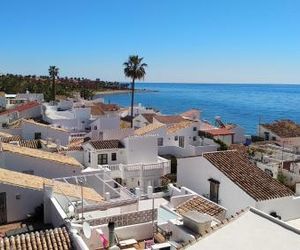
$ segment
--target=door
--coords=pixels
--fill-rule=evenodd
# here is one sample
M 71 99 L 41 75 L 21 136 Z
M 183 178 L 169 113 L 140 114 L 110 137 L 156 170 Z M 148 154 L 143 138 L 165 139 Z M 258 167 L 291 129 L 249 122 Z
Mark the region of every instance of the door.
M 7 222 L 7 215 L 6 198 L 6 194 L 7 193 L 3 192 L 1 193 L 0 194 L 0 224 L 6 224 Z
M 179 147 L 185 148 L 184 147 L 184 136 L 179 136 Z

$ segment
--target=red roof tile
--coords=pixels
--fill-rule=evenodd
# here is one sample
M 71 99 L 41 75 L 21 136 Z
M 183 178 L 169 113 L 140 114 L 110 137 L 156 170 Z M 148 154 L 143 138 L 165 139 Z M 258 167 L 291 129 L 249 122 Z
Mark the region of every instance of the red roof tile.
M 235 133 L 230 131 L 226 128 L 219 128 L 215 129 L 205 130 L 204 132 L 209 134 L 213 136 L 228 135 L 232 135 Z
M 184 121 L 185 121 L 187 120 L 182 117 L 177 115 L 173 116 L 158 116 L 158 115 L 153 118 L 160 122 L 164 124 L 169 124 L 178 123 Z
M 30 102 L 28 102 L 17 106 L 11 109 L 9 109 L 1 113 L 0 114 L 0 115 L 9 114 L 15 112 L 20 112 L 36 107 L 40 105 L 38 102 L 34 101 Z
M 288 196 L 292 196 L 294 193 L 288 188 L 257 167 L 252 164 L 248 159 L 236 151 L 229 150 L 227 151 L 223 151 L 207 153 L 203 154 L 203 157 L 209 161 L 213 165 L 224 174 L 233 182 L 257 201 L 272 199 Z
M 97 141 L 89 141 L 89 142 L 95 150 L 96 149 L 109 149 L 124 148 L 123 144 L 118 140 L 99 140 Z

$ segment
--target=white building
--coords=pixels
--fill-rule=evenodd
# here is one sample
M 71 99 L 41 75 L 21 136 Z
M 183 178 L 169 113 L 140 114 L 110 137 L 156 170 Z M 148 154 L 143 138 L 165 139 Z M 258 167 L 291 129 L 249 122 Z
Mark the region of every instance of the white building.
M 8 170 L 6 169 L 0 168 L 0 224 L 3 224 L 27 219 L 35 215 L 35 209 L 43 204 L 45 195 L 48 191 L 47 188 L 51 187 L 53 193 L 62 200 L 65 199 L 74 200 L 81 200 L 81 192 L 80 187 L 71 184 L 31 175 Z M 83 189 L 85 199 L 91 202 L 101 202 L 103 198 L 92 189 L 84 186 Z
M 161 182 L 160 178 L 170 172 L 170 161 L 158 156 L 157 137 L 153 136 L 140 137 L 136 136 L 132 136 L 123 139 L 122 141 L 118 140 L 106 140 L 90 141 L 84 144 L 83 143 L 84 155 L 84 165 L 88 167 L 101 169 L 106 168 L 111 172 L 111 177 L 113 178 L 123 185 L 130 188 L 139 187 L 144 191 L 146 190 L 148 186 L 153 186 L 155 187 L 160 186 Z
M 6 143 L 1 143 L 0 158 L 0 166 L 3 168 L 19 172 L 21 172 L 39 176 L 49 178 L 55 178 L 63 176 L 70 176 L 80 174 L 83 167 L 78 161 L 71 157 L 62 155 L 61 154 L 48 152 L 36 149 L 26 148 L 28 147 L 22 147 Z
M 146 126 L 152 123 L 153 123 L 153 117 L 154 117 L 158 114 L 154 113 L 142 113 L 144 114 L 140 114 L 135 117 L 134 116 L 133 123 L 133 127 L 136 129 Z
M 55 127 L 48 125 L 36 122 L 34 120 L 30 120 L 22 119 L 20 127 L 18 129 L 14 129 L 14 134 L 19 134 L 22 138 L 23 139 L 27 140 L 38 139 L 54 142 L 58 145 L 60 145 L 65 146 L 69 144 L 70 140 L 70 132 L 62 128 Z
M 184 247 L 184 249 L 193 250 L 200 250 L 204 249 L 217 250 L 223 249 L 224 250 L 251 250 L 255 249 L 274 250 L 281 250 L 285 249 L 294 250 L 298 249 L 300 242 L 300 235 L 299 230 L 254 208 L 250 208 L 245 211 L 240 213 L 231 219 L 222 224 L 221 223 L 211 227 L 211 222 L 208 220 L 208 226 L 204 223 L 200 224 L 195 221 L 195 225 L 197 225 L 201 228 L 206 228 L 207 233 L 205 233 L 194 242 Z
M 161 155 L 173 155 L 177 157 L 182 157 L 200 155 L 205 152 L 217 151 L 218 145 L 209 139 L 200 137 L 198 134 L 200 123 L 197 121 L 193 121 L 179 118 L 175 117 L 177 118 L 167 120 L 170 122 L 166 125 L 159 122 L 155 122 L 139 129 L 135 130 L 135 134 L 140 136 L 145 135 L 157 135 L 158 139 L 159 153 Z M 165 122 L 166 118 L 162 118 Z
M 273 141 L 282 146 L 285 147 L 291 148 L 297 152 L 299 152 L 300 150 L 300 125 L 290 120 L 279 120 L 281 121 L 276 121 L 272 123 L 266 124 L 260 124 L 258 129 L 258 133 L 260 137 L 264 138 L 264 140 L 269 141 Z
M 300 217 L 300 198 L 294 196 L 294 193 L 288 188 L 274 179 L 269 175 L 252 164 L 243 156 L 236 151 L 222 151 L 202 154 L 204 156 L 177 159 L 177 178 L 178 184 L 189 188 L 200 194 L 205 196 L 221 205 L 227 209 L 229 215 L 235 214 L 236 212 L 249 206 L 252 206 L 269 214 L 280 217 L 284 221 L 295 219 Z
M 41 105 L 37 102 L 35 101 L 31 101 L 33 102 L 28 102 L 17 106 L 0 113 L 0 124 L 7 124 L 15 121 L 22 118 L 26 119 L 31 118 L 36 118 L 41 117 L 42 113 Z

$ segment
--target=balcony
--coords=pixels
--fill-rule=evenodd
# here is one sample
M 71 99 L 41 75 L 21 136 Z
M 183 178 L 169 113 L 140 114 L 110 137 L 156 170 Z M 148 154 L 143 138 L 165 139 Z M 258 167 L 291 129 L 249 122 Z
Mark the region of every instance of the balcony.
M 110 171 L 111 177 L 114 178 L 123 178 L 121 179 L 134 178 L 153 177 L 157 176 L 158 178 L 167 174 L 171 171 L 170 161 L 165 159 L 161 157 L 158 157 L 158 159 L 156 163 L 147 163 L 125 164 L 120 163 L 122 164 L 106 165 L 98 165 L 98 168 L 105 169 L 109 171 Z

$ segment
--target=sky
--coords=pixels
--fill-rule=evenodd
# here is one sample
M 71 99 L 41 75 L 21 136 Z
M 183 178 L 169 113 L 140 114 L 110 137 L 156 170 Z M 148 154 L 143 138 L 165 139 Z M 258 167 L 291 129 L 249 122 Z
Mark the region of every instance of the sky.
M 0 39 L 0 73 L 8 73 L 47 75 L 49 64 L 59 67 L 61 76 L 70 76 L 94 78 L 116 81 L 128 81 L 123 74 L 123 62 L 127 60 L 128 56 L 134 54 L 144 57 L 144 61 L 148 64 L 145 82 L 238 83 L 300 83 L 300 0 L 294 0 L 98 0 L 1 0 L 0 23 L 1 34 Z

